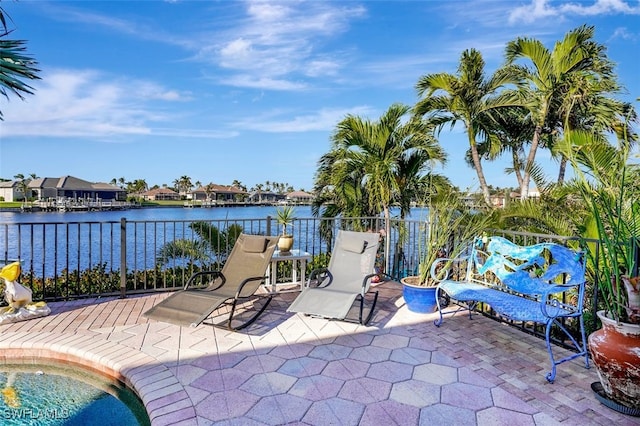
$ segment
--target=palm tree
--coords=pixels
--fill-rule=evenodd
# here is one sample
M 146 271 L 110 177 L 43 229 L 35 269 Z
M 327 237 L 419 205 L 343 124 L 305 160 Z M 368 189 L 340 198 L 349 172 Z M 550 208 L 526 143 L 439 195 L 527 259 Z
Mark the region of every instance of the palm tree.
M 235 224 L 231 225 L 225 230 L 219 230 L 216 226 L 206 222 L 198 221 L 188 225 L 193 231 L 197 238 L 191 239 L 177 239 L 166 244 L 158 251 L 157 259 L 160 266 L 165 265 L 172 260 L 185 260 L 191 264 L 198 263 L 202 266 L 207 265 L 215 261 L 219 265 L 224 262 L 226 255 L 234 245 L 238 237 L 242 232 L 242 226 Z
M 320 158 L 314 191 L 319 195 L 314 204 L 314 214 L 318 214 L 321 204 L 327 202 L 323 216 L 341 214 L 356 217 L 376 216 L 382 212 L 385 221 L 386 233 L 390 236 L 390 208 L 394 202 L 402 201 L 403 214 L 407 213 L 408 205 L 405 198 L 409 191 L 419 187 L 417 181 L 425 175 L 432 162 L 445 162 L 445 154 L 432 133 L 426 122 L 420 119 L 404 120 L 411 107 L 400 104 L 393 104 L 375 123 L 350 114 L 340 122 L 332 138 L 333 144 L 331 151 Z M 385 253 L 390 253 L 390 241 L 387 237 Z M 389 261 L 387 256 L 386 265 L 388 271 Z
M 28 185 L 30 181 L 31 180 L 25 179 L 25 175 L 21 174 L 17 174 L 13 177 L 18 181 L 17 186 L 18 191 L 22 193 L 23 195 L 23 202 L 27 202 L 29 198 L 29 189 Z
M 211 182 L 206 185 L 205 185 L 203 189 L 205 193 L 207 203 L 209 200 L 210 202 L 211 195 L 214 191 L 215 189 L 215 185 Z
M 530 142 L 533 134 L 533 126 L 526 109 L 522 107 L 499 108 L 490 114 L 488 126 L 491 128 L 491 138 L 497 139 L 500 143 L 482 142 L 478 144 L 478 151 L 481 157 L 493 160 L 502 154 L 509 154 L 511 157 L 511 166 L 504 171 L 515 174 L 518 184 L 518 188 L 521 188 L 523 180 L 525 146 Z M 470 154 L 468 151 L 467 162 L 471 161 Z
M 22 40 L 11 40 L 6 38 L 12 31 L 7 28 L 6 12 L 0 7 L 0 92 L 5 98 L 9 99 L 9 92 L 23 99 L 25 94 L 32 95 L 34 92 L 34 88 L 23 81 L 25 79 L 35 80 L 41 78 L 37 75 L 40 70 L 36 67 L 37 61 L 25 54 L 26 48 L 26 41 Z M 3 114 L 0 110 L 0 121 L 3 121 Z
M 556 42 L 552 51 L 546 48 L 539 40 L 528 38 L 518 38 L 507 44 L 505 56 L 508 63 L 504 69 L 506 73 L 521 80 L 518 103 L 528 109 L 535 127 L 529 151 L 525 160 L 523 180 L 521 186 L 521 200 L 528 199 L 530 173 L 534 165 L 537 150 L 542 142 L 542 135 L 546 128 L 549 132 L 559 127 L 557 120 L 552 120 L 554 111 L 567 109 L 571 102 L 566 102 L 573 96 L 576 83 L 587 78 L 600 79 L 604 80 L 613 78 L 611 62 L 606 58 L 604 47 L 593 40 L 594 27 L 582 26 L 568 32 L 561 41 Z M 531 62 L 531 67 L 514 64 L 522 58 Z
M 416 85 L 418 95 L 422 97 L 414 108 L 414 113 L 419 116 L 425 116 L 441 130 L 444 125 L 449 124 L 453 126 L 459 122 L 463 124 L 467 135 L 473 166 L 476 171 L 486 205 L 490 205 L 490 196 L 477 147 L 477 137 L 482 137 L 488 140 L 489 130 L 486 126 L 486 114 L 494 109 L 505 106 L 512 106 L 516 103 L 507 96 L 497 96 L 498 91 L 506 85 L 515 81 L 510 75 L 499 70 L 488 78 L 484 73 L 485 62 L 480 52 L 474 49 L 463 51 L 458 67 L 457 74 L 441 73 L 430 74 L 422 76 Z
M 258 194 L 259 199 L 258 202 L 261 203 L 262 203 L 262 191 L 263 185 L 261 184 L 257 184 L 256 183 L 255 188 Z

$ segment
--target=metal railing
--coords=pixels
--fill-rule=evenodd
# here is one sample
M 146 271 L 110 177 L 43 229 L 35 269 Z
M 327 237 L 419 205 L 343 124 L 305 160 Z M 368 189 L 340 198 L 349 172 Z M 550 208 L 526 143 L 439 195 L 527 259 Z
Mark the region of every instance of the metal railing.
M 248 234 L 278 235 L 280 229 L 273 217 L 267 218 L 210 220 L 130 220 L 90 222 L 0 223 L 0 264 L 19 259 L 22 265 L 21 282 L 33 289 L 33 300 L 55 301 L 87 297 L 120 296 L 145 292 L 168 291 L 181 288 L 191 274 L 199 270 L 219 268 L 230 251 L 232 242 L 215 234 L 205 236 L 209 246 L 202 246 L 203 238 L 193 230 L 194 222 L 203 222 L 224 233 L 235 227 Z M 379 217 L 365 218 L 296 218 L 293 224 L 294 248 L 310 253 L 313 259 L 308 265 L 309 269 L 325 265 L 338 228 L 377 231 L 385 229 L 385 220 Z M 426 224 L 424 220 L 405 220 L 391 219 L 388 241 L 381 241 L 377 266 L 390 279 L 398 281 L 403 277 L 417 273 L 420 258 L 420 240 L 425 234 Z M 577 246 L 577 238 L 496 230 L 493 234 L 505 236 L 520 244 L 532 244 L 544 241 L 553 241 Z M 516 324 L 524 331 L 543 336 L 545 332 L 533 324 Z M 199 247 L 209 255 L 206 259 L 194 260 L 190 247 Z M 594 306 L 597 295 L 591 292 L 584 306 Z M 494 315 L 490 310 L 482 313 L 489 316 Z M 598 241 L 592 243 L 598 248 Z

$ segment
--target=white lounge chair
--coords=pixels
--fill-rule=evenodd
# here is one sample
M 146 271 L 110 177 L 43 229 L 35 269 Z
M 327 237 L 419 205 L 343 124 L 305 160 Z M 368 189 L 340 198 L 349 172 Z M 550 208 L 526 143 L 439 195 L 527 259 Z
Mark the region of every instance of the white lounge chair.
M 358 322 L 363 325 L 367 324 L 373 315 L 378 295 L 375 290 L 368 315 L 363 320 L 365 300 L 365 296 L 369 291 L 372 277 L 377 275 L 374 271 L 374 267 L 379 238 L 379 233 L 344 231 L 338 231 L 335 244 L 328 267 L 312 271 L 308 280 L 315 285 L 308 285 L 294 301 L 287 311 L 328 318 L 356 322 L 346 318 L 356 298 L 360 299 L 359 315 Z

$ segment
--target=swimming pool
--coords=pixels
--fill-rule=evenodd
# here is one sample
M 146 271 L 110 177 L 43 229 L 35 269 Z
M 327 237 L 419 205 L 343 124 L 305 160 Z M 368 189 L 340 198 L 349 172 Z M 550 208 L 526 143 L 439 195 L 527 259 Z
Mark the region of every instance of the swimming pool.
M 20 364 L 0 364 L 0 425 L 72 425 L 122 426 L 135 425 L 150 425 L 150 421 L 144 406 L 135 393 L 116 380 L 87 370 L 79 366 L 52 363 L 47 360 L 45 364 L 24 363 Z

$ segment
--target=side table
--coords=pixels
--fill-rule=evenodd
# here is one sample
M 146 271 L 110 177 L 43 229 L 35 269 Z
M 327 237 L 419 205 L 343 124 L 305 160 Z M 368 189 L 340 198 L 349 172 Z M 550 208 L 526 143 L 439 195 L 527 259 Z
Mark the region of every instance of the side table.
M 306 279 L 306 263 L 312 259 L 311 253 L 295 249 L 288 252 L 275 251 L 272 257 L 270 265 L 267 269 L 267 282 L 271 287 L 270 291 L 273 293 L 277 293 L 277 287 L 284 285 L 299 285 L 299 288 L 293 289 L 287 291 L 300 291 L 303 289 Z M 292 261 L 292 272 L 291 281 L 280 283 L 277 282 L 277 263 L 287 261 Z M 300 268 L 300 272 L 298 275 L 298 266 Z

